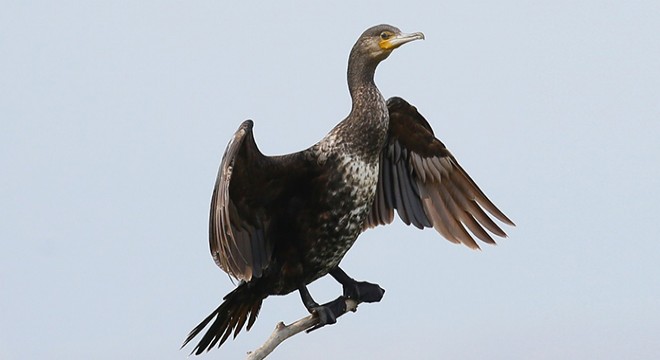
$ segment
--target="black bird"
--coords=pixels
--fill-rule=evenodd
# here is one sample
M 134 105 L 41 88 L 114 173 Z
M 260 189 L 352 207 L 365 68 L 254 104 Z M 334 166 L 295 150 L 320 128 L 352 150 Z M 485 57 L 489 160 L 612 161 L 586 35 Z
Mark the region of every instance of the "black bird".
M 352 101 L 350 114 L 316 144 L 306 150 L 282 156 L 264 156 L 257 147 L 252 133 L 253 121 L 247 120 L 241 125 L 230 141 L 222 160 L 213 192 L 210 213 L 210 250 L 217 265 L 240 282 L 237 288 L 225 296 L 222 304 L 189 333 L 184 346 L 211 324 L 193 351 L 196 355 L 223 343 L 233 333 L 235 337 L 247 322 L 248 331 L 255 321 L 264 299 L 271 295 L 284 295 L 298 290 L 308 311 L 318 315 L 320 326 L 334 323 L 337 316 L 345 311 L 345 298 L 352 298 L 360 302 L 378 302 L 385 292 L 377 284 L 353 280 L 338 265 L 361 232 L 368 228 L 393 222 L 395 208 L 404 223 L 420 228 L 433 227 L 448 240 L 475 248 L 479 247 L 467 230 L 486 243 L 495 243 L 487 231 L 504 238 L 506 233 L 488 216 L 487 212 L 504 223 L 514 225 L 483 193 L 434 134 L 429 124 L 412 105 L 397 96 L 385 101 L 374 82 L 376 66 L 402 44 L 425 38 L 422 33 L 403 34 L 398 28 L 388 25 L 377 25 L 366 30 L 352 48 L 348 63 L 348 85 Z M 314 301 L 307 289 L 308 284 L 329 273 L 343 285 L 344 295 L 322 306 Z

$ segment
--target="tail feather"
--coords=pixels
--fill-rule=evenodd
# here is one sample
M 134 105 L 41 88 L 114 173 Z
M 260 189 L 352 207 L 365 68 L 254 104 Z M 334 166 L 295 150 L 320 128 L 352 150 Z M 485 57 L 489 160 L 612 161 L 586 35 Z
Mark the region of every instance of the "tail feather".
M 237 323 L 234 327 L 234 331 L 233 338 L 237 338 L 236 337 L 243 327 L 248 317 L 244 316 L 239 319 Z M 241 308 L 241 312 L 249 311 L 248 306 L 244 304 Z
M 186 346 L 190 341 L 198 335 L 211 323 L 208 329 L 191 353 L 197 355 L 209 350 L 218 344 L 218 348 L 224 343 L 233 332 L 235 338 L 241 330 L 247 321 L 247 326 L 246 330 L 250 330 L 255 321 L 265 296 L 259 292 L 255 292 L 253 287 L 245 282 L 224 297 L 224 302 L 189 333 L 184 342 L 182 348 Z

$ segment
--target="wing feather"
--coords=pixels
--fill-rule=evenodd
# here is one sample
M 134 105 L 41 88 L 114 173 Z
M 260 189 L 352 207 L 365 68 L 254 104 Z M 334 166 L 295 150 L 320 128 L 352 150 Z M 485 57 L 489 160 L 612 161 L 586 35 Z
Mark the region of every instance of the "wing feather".
M 371 227 L 392 222 L 395 209 L 403 222 L 420 228 L 431 227 L 451 242 L 460 243 L 474 249 L 480 248 L 472 236 L 486 243 L 496 244 L 491 234 L 501 237 L 506 237 L 506 233 L 492 220 L 491 216 L 506 224 L 514 226 L 513 222 L 489 200 L 446 148 L 442 142 L 435 137 L 430 126 L 416 108 L 400 98 L 394 97 L 387 101 L 390 117 L 390 124 L 387 141 L 380 158 L 380 175 L 371 215 L 367 219 L 366 227 Z
M 267 218 L 255 203 L 254 198 L 261 196 L 257 182 L 265 176 L 269 158 L 263 155 L 256 146 L 252 133 L 253 124 L 250 119 L 242 123 L 230 141 L 223 156 L 217 176 L 211 201 L 209 228 L 209 236 L 210 250 L 216 264 L 222 269 L 235 278 L 248 281 L 254 276 L 259 277 L 269 262 L 273 247 L 264 236 Z
M 401 219 L 406 225 L 410 225 L 408 214 L 405 204 L 403 200 L 403 195 L 401 189 L 402 187 L 400 182 L 399 175 L 398 167 L 395 159 L 391 167 L 392 172 L 393 188 L 392 192 L 394 203 L 399 205 L 398 209 L 398 213 Z M 398 147 L 394 146 L 395 152 L 394 150 L 395 157 L 399 156 L 401 152 L 397 151 Z

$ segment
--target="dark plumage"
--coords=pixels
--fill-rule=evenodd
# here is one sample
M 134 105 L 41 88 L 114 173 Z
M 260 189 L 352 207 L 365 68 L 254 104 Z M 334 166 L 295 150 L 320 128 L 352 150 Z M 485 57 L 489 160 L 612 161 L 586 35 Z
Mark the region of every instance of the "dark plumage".
M 505 238 L 505 233 L 491 220 L 488 213 L 507 224 L 514 225 L 483 193 L 434 134 L 428 122 L 405 100 L 394 97 L 386 102 L 373 81 L 376 66 L 401 44 L 424 38 L 422 33 L 402 34 L 398 28 L 381 24 L 365 31 L 351 50 L 348 67 L 348 83 L 352 101 L 351 113 L 325 137 L 309 149 L 283 156 L 264 156 L 257 147 L 252 133 L 253 121 L 245 121 L 231 139 L 221 163 L 211 202 L 210 225 L 210 250 L 217 265 L 233 277 L 241 280 L 237 288 L 226 296 L 223 303 L 191 332 L 185 341 L 184 346 L 210 324 L 209 328 L 193 351 L 196 355 L 224 342 L 232 333 L 236 336 L 247 322 L 248 331 L 256 319 L 263 300 L 270 295 L 283 295 L 298 290 L 308 311 L 318 314 L 321 326 L 334 323 L 344 297 L 322 306 L 313 301 L 306 285 L 329 273 L 344 286 L 344 296 L 367 302 L 379 301 L 384 291 L 377 285 L 353 280 L 337 266 L 363 229 L 393 222 L 395 208 L 403 222 L 420 228 L 433 227 L 450 241 L 477 248 L 477 244 L 467 230 L 484 242 L 495 243 L 488 232 Z

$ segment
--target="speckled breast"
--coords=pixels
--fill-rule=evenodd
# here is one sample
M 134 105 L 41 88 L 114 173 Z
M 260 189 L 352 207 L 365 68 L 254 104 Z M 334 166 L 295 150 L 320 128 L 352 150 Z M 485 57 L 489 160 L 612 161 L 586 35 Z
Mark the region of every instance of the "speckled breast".
M 318 193 L 324 194 L 324 198 L 320 199 L 321 207 L 327 209 L 318 220 L 320 231 L 313 247 L 306 249 L 305 266 L 306 281 L 310 282 L 326 274 L 337 265 L 354 243 L 361 231 L 374 201 L 379 173 L 379 155 L 385 142 L 389 120 L 388 109 L 382 96 L 375 87 L 362 89 L 359 97 L 364 103 L 360 106 L 354 106 L 354 112 L 331 131 L 325 138 L 314 147 L 311 153 L 317 163 L 325 169 L 324 173 L 331 175 Z
M 334 267 L 338 265 L 341 260 L 354 243 L 362 230 L 364 222 L 369 212 L 374 199 L 378 177 L 378 160 L 368 163 L 357 157 L 348 154 L 335 158 L 338 164 L 337 181 L 330 181 L 327 196 L 328 208 L 331 209 L 325 220 L 321 225 L 320 237 L 314 247 L 310 249 L 307 258 L 307 265 L 313 269 L 308 280 L 310 282 L 324 275 Z

